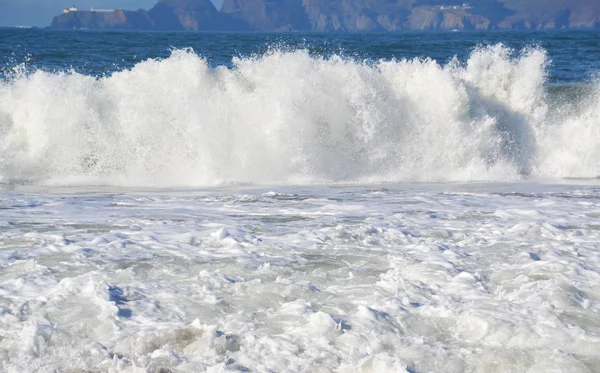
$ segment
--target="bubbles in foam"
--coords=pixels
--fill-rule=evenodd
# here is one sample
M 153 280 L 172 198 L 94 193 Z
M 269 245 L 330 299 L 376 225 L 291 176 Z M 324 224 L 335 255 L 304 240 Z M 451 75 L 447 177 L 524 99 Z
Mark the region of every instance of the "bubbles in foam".
M 501 45 L 475 49 L 464 65 L 454 60 L 445 65 L 429 59 L 382 61 L 370 64 L 335 56 L 331 58 L 312 57 L 305 51 L 273 51 L 261 56 L 234 60 L 235 68 L 210 68 L 203 59 L 189 50 L 175 50 L 168 59 L 143 61 L 131 69 L 98 79 L 76 73 L 20 72 L 0 84 L 0 181 L 158 185 L 206 185 L 231 182 L 276 183 L 495 180 L 515 179 L 523 176 L 596 177 L 600 172 L 596 164 L 600 97 L 597 91 L 585 98 L 586 104 L 566 113 L 549 106 L 545 85 L 548 60 L 544 51 L 536 47 L 517 53 Z

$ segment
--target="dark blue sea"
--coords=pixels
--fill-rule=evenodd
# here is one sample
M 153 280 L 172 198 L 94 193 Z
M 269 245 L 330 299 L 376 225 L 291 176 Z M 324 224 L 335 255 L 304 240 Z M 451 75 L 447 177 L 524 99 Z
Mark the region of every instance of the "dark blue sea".
M 586 82 L 595 77 L 600 68 L 600 31 L 474 32 L 428 33 L 411 32 L 405 33 L 338 34 L 300 33 L 244 33 L 130 32 L 96 31 L 65 31 L 41 30 L 0 29 L 0 64 L 4 74 L 17 64 L 25 63 L 28 69 L 43 69 L 49 71 L 72 71 L 95 76 L 101 76 L 132 67 L 136 64 L 147 59 L 168 58 L 175 49 L 190 49 L 207 61 L 211 67 L 222 66 L 233 67 L 232 58 L 256 57 L 274 50 L 286 51 L 305 50 L 314 56 L 328 58 L 335 55 L 358 61 L 369 61 L 431 58 L 443 64 L 455 57 L 464 62 L 476 46 L 502 44 L 518 53 L 525 49 L 534 47 L 544 49 L 550 61 L 548 82 L 553 83 L 569 83 Z

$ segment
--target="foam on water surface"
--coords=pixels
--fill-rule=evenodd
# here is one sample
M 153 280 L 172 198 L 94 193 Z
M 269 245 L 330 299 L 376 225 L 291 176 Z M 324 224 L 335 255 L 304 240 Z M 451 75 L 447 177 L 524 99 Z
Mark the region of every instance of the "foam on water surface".
M 233 188 L 199 191 L 131 191 L 115 189 L 47 189 L 42 193 L 29 186 L 0 194 L 0 367 L 7 372 L 196 372 L 201 371 L 308 372 L 542 372 L 591 372 L 600 370 L 600 285 L 600 189 L 594 185 L 484 184 L 408 184 L 379 186 L 272 188 Z
M 548 86 L 549 59 L 542 47 L 511 50 L 503 45 L 476 47 L 467 59 L 442 62 L 426 58 L 368 61 L 334 55 L 320 57 L 303 50 L 272 48 L 268 53 L 234 59 L 231 68 L 212 66 L 192 50 L 175 49 L 169 58 L 140 61 L 105 77 L 30 69 L 25 65 L 3 70 L 0 90 L 0 370 L 8 372 L 209 372 L 232 371 L 275 372 L 600 372 L 600 254 L 599 135 L 600 85 Z M 143 189 L 143 188 L 217 186 L 213 189 Z M 494 179 L 496 184 L 451 184 Z M 410 184 L 435 180 L 441 184 Z

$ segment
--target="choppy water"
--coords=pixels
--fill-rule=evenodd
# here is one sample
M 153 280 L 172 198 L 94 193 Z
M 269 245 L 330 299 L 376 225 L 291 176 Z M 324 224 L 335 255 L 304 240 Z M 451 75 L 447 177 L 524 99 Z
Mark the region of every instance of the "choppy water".
M 600 134 L 599 32 L 324 35 L 59 32 L 3 29 L 0 35 L 0 370 L 8 372 L 187 372 L 210 371 L 298 372 L 595 372 L 600 370 L 600 236 L 599 146 Z
M 306 50 L 316 56 L 341 55 L 358 60 L 376 61 L 380 59 L 406 59 L 431 57 L 443 65 L 455 56 L 464 62 L 475 46 L 482 44 L 494 45 L 500 43 L 517 50 L 532 46 L 538 46 L 547 51 L 553 63 L 549 68 L 551 83 L 570 83 L 586 81 L 597 74 L 600 66 L 600 31 L 494 32 L 419 33 L 323 34 L 308 33 L 278 34 L 247 33 L 243 34 L 228 33 L 146 32 L 115 32 L 0 29 L 0 64 L 4 69 L 26 61 L 31 70 L 39 68 L 49 71 L 68 71 L 72 69 L 86 75 L 100 76 L 131 67 L 142 61 L 152 58 L 165 58 L 170 56 L 173 49 L 192 48 L 213 67 L 221 65 L 233 67 L 232 57 L 246 57 L 263 54 L 270 50 Z

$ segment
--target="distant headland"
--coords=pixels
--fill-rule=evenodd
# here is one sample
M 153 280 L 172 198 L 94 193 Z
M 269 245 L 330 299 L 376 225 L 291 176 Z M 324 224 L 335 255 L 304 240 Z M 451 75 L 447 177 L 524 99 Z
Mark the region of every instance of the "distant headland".
M 158 0 L 157 4 L 149 10 L 97 9 L 81 10 L 74 6 L 66 9 L 52 21 L 51 27 L 57 29 L 108 29 L 214 31 L 303 31 L 326 32 L 364 32 L 418 30 L 435 30 L 462 31 L 471 30 L 600 29 L 600 1 L 578 0 L 474 0 L 467 2 L 463 0 L 347 0 L 334 2 L 329 0 L 226 0 L 218 10 L 210 0 Z

